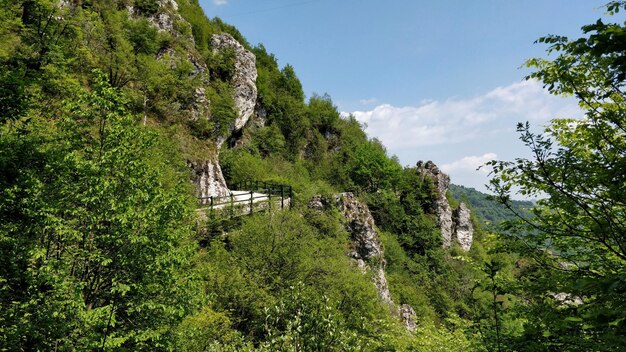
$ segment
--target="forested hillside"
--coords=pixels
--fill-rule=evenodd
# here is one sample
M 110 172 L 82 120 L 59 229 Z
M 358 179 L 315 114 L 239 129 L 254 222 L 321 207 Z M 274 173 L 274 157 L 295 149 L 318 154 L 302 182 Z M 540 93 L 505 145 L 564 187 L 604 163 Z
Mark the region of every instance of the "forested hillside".
M 543 237 L 530 249 L 517 237 L 501 237 L 466 218 L 463 231 L 472 231 L 467 249 L 450 234 L 458 232 L 461 210 L 447 203 L 447 176 L 438 172 L 431 178 L 419 167 L 403 167 L 378 140 L 369 139 L 354 117 L 342 118 L 329 95 L 306 96 L 293 66 L 283 65 L 260 44 L 252 46 L 237 29 L 216 18 L 208 19 L 196 0 L 0 0 L 0 335 L 0 350 L 239 351 L 416 351 L 587 350 L 618 351 L 624 344 L 623 271 L 604 264 L 587 272 L 605 275 L 601 285 L 576 281 L 575 285 L 555 288 L 550 285 L 560 273 L 549 270 L 556 265 L 569 270 L 567 276 L 591 257 L 575 258 L 582 246 L 549 248 L 538 257 L 534 249 L 547 249 Z M 293 206 L 238 216 L 199 206 L 197 197 L 226 195 L 236 183 L 252 179 L 292 186 Z M 512 170 L 493 183 L 502 202 L 508 202 L 506 182 L 518 179 Z M 619 234 L 623 205 L 612 202 L 612 234 Z M 536 219 L 559 220 L 542 203 Z M 538 229 L 521 227 L 508 235 L 535 233 Z M 622 252 L 616 250 L 606 260 L 621 264 Z M 555 255 L 567 252 L 575 262 L 560 262 Z M 470 193 L 456 200 L 473 203 Z M 601 253 L 601 245 L 587 253 Z
M 0 156 L 2 200 L 0 206 L 2 263 L 0 289 L 2 308 L 0 344 L 6 350 L 120 350 L 381 350 L 428 349 L 435 343 L 458 349 L 480 344 L 471 322 L 476 305 L 470 282 L 482 274 L 471 266 L 451 257 L 442 246 L 434 215 L 432 183 L 410 168 L 402 168 L 377 140 L 369 140 L 356 120 L 341 118 L 330 97 L 323 95 L 306 98 L 293 66 L 278 67 L 276 58 L 259 45 L 253 48 L 236 29 L 217 19 L 207 20 L 196 1 L 40 1 L 2 2 L 1 107 L 2 125 Z M 293 209 L 233 218 L 211 215 L 198 217 L 196 171 L 204 162 L 222 172 L 227 186 L 250 179 L 292 185 L 295 196 Z M 378 259 L 385 269 L 393 305 L 381 299 L 368 270 L 377 264 L 363 261 L 365 272 L 346 255 L 354 244 L 335 205 L 320 211 L 309 210 L 307 203 L 317 193 L 329 199 L 349 189 L 370 205 L 385 252 Z M 241 119 L 241 55 L 254 58 L 256 73 L 254 113 L 244 127 L 235 127 Z M 419 328 L 408 331 L 397 312 L 401 304 L 411 305 Z M 485 254 L 478 243 L 466 256 L 482 261 Z
M 511 209 L 498 202 L 494 197 L 471 188 L 458 185 L 451 184 L 450 189 L 450 193 L 454 199 L 468 203 L 474 212 L 475 216 L 487 225 L 496 225 L 506 221 L 518 220 L 519 216 L 526 217 L 531 216 L 531 210 L 534 206 L 533 202 L 527 201 L 512 200 L 510 203 Z

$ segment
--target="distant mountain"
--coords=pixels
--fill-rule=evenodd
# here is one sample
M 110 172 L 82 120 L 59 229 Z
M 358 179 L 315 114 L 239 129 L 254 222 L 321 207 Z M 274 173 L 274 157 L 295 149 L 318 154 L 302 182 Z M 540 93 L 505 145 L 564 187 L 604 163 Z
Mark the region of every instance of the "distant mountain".
M 478 219 L 487 225 L 494 225 L 503 221 L 516 219 L 516 217 L 510 210 L 495 200 L 490 198 L 490 195 L 483 193 L 472 188 L 451 184 L 449 190 L 454 199 L 464 202 L 470 206 Z M 530 209 L 535 205 L 530 201 L 513 201 L 512 205 L 515 212 L 530 215 Z

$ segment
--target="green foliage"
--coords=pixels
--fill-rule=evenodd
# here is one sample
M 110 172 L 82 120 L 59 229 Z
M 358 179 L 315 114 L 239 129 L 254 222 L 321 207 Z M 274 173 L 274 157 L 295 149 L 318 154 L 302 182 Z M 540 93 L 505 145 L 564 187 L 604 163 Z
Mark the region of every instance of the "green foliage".
M 466 336 L 465 331 L 470 329 L 471 324 L 456 317 L 450 317 L 447 322 L 450 326 L 450 329 L 443 327 L 438 328 L 430 324 L 425 324 L 418 327 L 416 332 L 417 340 L 412 350 L 426 352 L 434 351 L 438 352 L 485 351 L 489 351 L 480 344 L 478 336 L 474 335 Z
M 340 118 L 337 108 L 333 104 L 331 98 L 326 94 L 322 96 L 315 95 L 309 99 L 309 105 L 308 118 L 311 122 L 312 126 L 322 133 L 323 135 L 327 135 L 333 132 L 337 125 Z
M 235 105 L 232 88 L 229 84 L 221 81 L 214 81 L 207 91 L 207 98 L 211 101 L 210 116 L 201 116 L 189 123 L 193 135 L 201 139 L 215 139 L 219 137 L 225 137 L 229 131 L 237 116 L 235 110 Z
M 207 55 L 209 50 L 209 44 L 211 36 L 214 32 L 209 20 L 203 12 L 197 0 L 186 0 L 184 1 L 178 1 L 180 15 L 191 25 L 191 29 L 197 50 L 204 55 Z
M 398 178 L 401 171 L 401 167 L 398 162 L 389 158 L 386 154 L 385 149 L 378 140 L 374 140 L 358 145 L 354 153 L 352 163 L 349 174 L 351 179 L 362 189 L 367 192 L 375 192 L 380 189 L 389 188 L 395 183 L 395 179 Z
M 133 348 L 137 350 L 171 345 L 169 328 L 187 311 L 185 284 L 181 284 L 181 271 L 192 249 L 182 244 L 190 230 L 185 224 L 188 213 L 183 184 L 177 182 L 164 189 L 166 160 L 155 144 L 157 136 L 135 126 L 133 117 L 125 113 L 122 95 L 97 75 L 91 92 L 78 92 L 78 100 L 69 103 L 63 116 L 32 117 L 30 124 L 19 126 L 19 133 L 3 128 L 0 159 L 2 192 L 0 240 L 4 264 L 0 272 L 0 291 L 3 314 L 0 321 L 2 345 L 38 349 L 66 348 L 95 349 Z
M 141 18 L 137 20 L 132 20 L 128 22 L 128 39 L 132 45 L 135 54 L 155 55 L 159 49 L 157 39 L 158 33 L 156 28 L 146 19 Z
M 185 317 L 178 328 L 177 341 L 176 348 L 180 351 L 190 352 L 203 351 L 235 351 L 252 350 L 251 346 L 245 344 L 242 337 L 237 331 L 232 328 L 232 323 L 226 314 L 214 311 L 208 307 L 205 307 L 195 314 Z
M 427 286 L 430 282 L 425 270 L 421 265 L 410 258 L 397 240 L 394 235 L 387 233 L 383 233 L 381 238 L 385 248 L 386 272 L 392 295 L 395 303 L 402 304 L 409 304 L 415 311 L 417 316 L 422 322 L 436 321 L 438 317 L 436 310 L 432 305 L 430 294 L 436 292 Z
M 517 219 L 516 214 L 526 217 L 531 216 L 531 210 L 534 206 L 533 202 L 529 201 L 511 200 L 509 204 L 511 209 L 504 206 L 491 196 L 478 191 L 472 188 L 451 184 L 449 190 L 451 194 L 454 198 L 464 202 L 469 205 L 477 218 L 484 224 L 490 226 L 494 226 L 503 222 Z
M 279 80 L 277 83 L 279 89 L 298 101 L 304 101 L 305 96 L 300 82 L 296 75 L 294 68 L 288 64 L 281 70 L 281 75 Z
M 211 36 L 218 33 L 225 32 L 230 34 L 240 43 L 246 48 L 250 48 L 249 44 L 237 29 L 233 26 L 225 23 L 217 17 L 209 20 L 204 13 L 197 0 L 183 0 L 177 2 L 179 6 L 179 13 L 187 22 L 191 24 L 193 36 L 197 50 L 207 58 L 210 54 L 209 47 Z
M 276 59 L 260 45 L 252 50 L 257 57 L 259 115 L 266 121 L 246 129 L 233 149 L 222 148 L 221 162 L 228 184 L 254 179 L 292 185 L 296 198 L 294 210 L 227 220 L 208 216 L 194 236 L 186 160 L 214 158 L 216 138 L 228 138 L 236 113 L 233 98 L 234 51 L 212 51 L 210 36 L 226 31 L 247 48 L 251 47 L 236 29 L 218 19 L 206 19 L 197 0 L 177 0 L 183 21 L 172 15 L 174 32 L 158 31 L 147 17 L 175 11 L 152 0 L 70 2 L 69 7 L 50 0 L 20 2 L 0 1 L 0 191 L 0 346 L 28 350 L 206 350 L 211 351 L 330 350 L 443 350 L 474 349 L 475 326 L 465 320 L 474 317 L 485 330 L 491 322 L 485 311 L 485 284 L 474 298 L 470 290 L 487 277 L 480 270 L 485 251 L 443 251 L 433 218 L 434 187 L 388 155 L 378 140 L 370 140 L 354 117 L 341 118 L 330 97 L 314 95 L 307 101 L 293 66 L 279 67 Z M 419 314 L 420 327 L 413 337 L 379 300 L 370 275 L 365 275 L 345 256 L 350 242 L 337 208 L 318 213 L 305 206 L 314 194 L 332 195 L 349 189 L 368 202 L 384 236 L 389 284 L 396 303 L 411 303 Z M 476 315 L 467 307 L 476 300 Z M 137 10 L 130 16 L 126 7 L 131 5 Z M 93 76 L 94 68 L 106 74 Z
M 441 246 L 440 234 L 435 225 L 434 212 L 435 191 L 432 184 L 418 175 L 415 169 L 403 169 L 396 159 L 388 157 L 380 142 L 368 139 L 360 125 L 353 117 L 341 118 L 329 98 L 314 96 L 306 106 L 294 98 L 300 90 L 288 88 L 284 70 L 279 70 L 274 57 L 265 53 L 263 46 L 255 49 L 259 67 L 258 84 L 261 104 L 267 111 L 267 122 L 265 127 L 253 130 L 244 138 L 245 144 L 222 152 L 221 159 L 224 173 L 229 184 L 248 179 L 272 180 L 293 185 L 298 199 L 296 204 L 306 204 L 312 195 L 318 193 L 335 193 L 341 190 L 356 191 L 366 199 L 378 226 L 390 233 L 385 236 L 387 271 L 391 291 L 396 303 L 410 303 L 424 322 L 441 320 L 455 311 L 466 316 L 471 315 L 471 280 L 479 275 L 472 267 L 448 258 Z M 327 229 L 329 220 L 308 214 L 309 219 L 320 229 Z M 371 342 L 399 346 L 407 340 L 400 337 L 396 342 Z M 310 187 L 324 180 L 326 187 Z M 283 149 L 283 140 L 291 141 L 290 145 Z
M 256 132 L 253 147 L 263 158 L 271 155 L 284 155 L 286 143 L 285 138 L 279 129 L 277 125 L 273 124 L 262 128 Z
M 331 187 L 326 181 L 312 178 L 305 163 L 301 161 L 293 163 L 279 156 L 272 156 L 265 158 L 245 150 L 237 149 L 232 150 L 224 150 L 220 156 L 222 169 L 225 178 L 228 184 L 236 184 L 240 182 L 251 180 L 257 180 L 290 185 L 293 189 L 296 205 L 306 205 L 313 195 L 322 193 L 326 194 L 331 193 Z
M 153 15 L 157 12 L 159 8 L 159 4 L 157 0 L 134 0 L 134 5 L 137 10 L 142 14 L 147 15 Z
M 4 61 L 6 59 L 15 55 L 15 50 L 19 45 L 20 39 L 17 33 L 21 27 L 22 23 L 21 19 L 13 16 L 19 9 L 19 4 L 9 0 L 2 0 L 0 3 L 0 22 L 3 24 L 0 27 L 0 42 L 4 43 L 0 50 L 0 60 Z
M 0 122 L 1 122 L 19 119 L 27 108 L 28 104 L 28 100 L 25 93 L 25 81 L 23 76 L 23 72 L 15 71 L 12 72 L 3 67 L 4 68 L 0 68 Z
M 301 283 L 291 289 L 288 296 L 272 308 L 266 310 L 266 321 L 265 326 L 268 340 L 263 347 L 272 351 L 318 351 L 322 350 L 345 351 L 358 351 L 363 349 L 363 342 L 359 341 L 357 334 L 348 332 L 345 327 L 337 308 L 338 304 L 332 304 L 327 296 L 322 296 L 320 301 L 318 295 L 306 295 L 305 286 Z
M 533 258 L 532 272 L 528 273 L 535 280 L 525 293 L 532 297 L 531 310 L 546 313 L 529 316 L 528 338 L 537 338 L 543 347 L 535 346 L 536 350 L 551 349 L 612 351 L 624 349 L 626 316 L 626 302 L 624 298 L 624 273 L 626 265 L 624 214 L 626 149 L 623 80 L 626 76 L 622 58 L 624 25 L 598 22 L 583 27 L 584 37 L 572 40 L 558 36 L 549 36 L 537 40 L 549 45 L 548 51 L 557 55 L 553 60 L 531 59 L 527 64 L 537 70 L 527 78 L 540 79 L 551 93 L 574 95 L 585 112 L 584 119 L 554 119 L 542 133 L 534 133 L 528 123 L 518 125 L 521 139 L 534 155 L 532 159 L 519 159 L 514 162 L 493 162 L 492 188 L 504 203 L 509 203 L 511 188 L 516 187 L 522 195 L 541 197 L 531 217 L 512 229 L 523 235 L 520 239 L 525 245 L 520 250 Z M 609 3 L 609 10 L 614 13 L 626 6 L 623 1 Z M 555 293 L 562 293 L 579 303 L 553 298 Z
M 316 347 L 323 343 L 341 350 L 355 345 L 351 342 L 357 335 L 360 341 L 370 341 L 371 345 L 381 343 L 382 338 L 379 329 L 383 329 L 386 311 L 379 302 L 375 290 L 368 277 L 351 267 L 344 253 L 348 238 L 334 209 L 326 213 L 300 214 L 296 211 L 271 213 L 266 215 L 258 215 L 245 219 L 239 230 L 231 231 L 228 236 L 213 241 L 200 261 L 200 270 L 207 294 L 215 311 L 232 312 L 232 326 L 269 350 L 290 350 L 296 346 L 310 350 L 320 350 Z
M 225 48 L 223 49 L 211 54 L 209 60 L 208 58 L 210 72 L 211 74 L 211 79 L 215 80 L 219 80 L 225 82 L 229 81 L 233 76 L 235 67 L 236 57 L 234 49 Z
M 288 65 L 280 70 L 274 57 L 266 52 L 264 47 L 258 45 L 253 51 L 257 58 L 257 65 L 258 75 L 257 82 L 259 103 L 267 111 L 267 122 L 271 125 L 276 125 L 284 136 L 286 151 L 285 156 L 292 160 L 299 159 L 302 151 L 308 142 L 311 123 L 307 115 L 307 107 L 304 101 L 304 95 L 301 84 L 298 79 L 292 66 Z
M 403 170 L 395 186 L 395 192 L 385 191 L 375 193 L 368 199 L 368 203 L 378 226 L 387 231 L 396 234 L 402 245 L 409 253 L 423 255 L 428 251 L 441 247 L 440 234 L 435 229 L 434 222 L 424 212 L 434 212 L 433 201 L 435 197 L 435 191 L 432 182 L 419 176 L 414 168 L 408 168 Z

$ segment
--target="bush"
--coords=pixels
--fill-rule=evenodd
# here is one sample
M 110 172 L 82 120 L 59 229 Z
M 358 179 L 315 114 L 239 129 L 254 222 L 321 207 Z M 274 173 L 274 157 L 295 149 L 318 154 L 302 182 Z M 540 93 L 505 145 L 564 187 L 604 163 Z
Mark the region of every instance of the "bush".
M 153 15 L 158 11 L 160 6 L 159 5 L 158 0 L 135 0 L 134 3 L 135 8 L 142 14 L 147 15 Z

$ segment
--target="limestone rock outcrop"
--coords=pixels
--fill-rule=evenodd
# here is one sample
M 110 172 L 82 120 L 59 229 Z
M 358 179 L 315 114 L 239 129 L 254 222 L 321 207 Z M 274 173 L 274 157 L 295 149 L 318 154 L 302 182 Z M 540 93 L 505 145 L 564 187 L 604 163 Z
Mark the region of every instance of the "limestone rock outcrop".
M 214 197 L 222 197 L 230 195 L 230 191 L 227 187 L 216 156 L 213 158 L 198 162 L 188 162 L 188 166 L 192 169 L 192 182 L 196 189 L 197 196 L 201 198 Z
M 179 20 L 183 18 L 179 15 L 173 15 L 167 12 L 158 11 L 158 13 L 150 17 L 149 16 L 149 21 L 159 29 L 159 31 L 162 31 L 170 33 L 175 33 L 174 26 L 175 20 Z M 172 7 L 174 11 L 178 9 L 178 7 L 175 1 L 160 1 L 160 7 L 162 8 L 170 6 Z
M 344 219 L 345 227 L 351 238 L 351 244 L 350 249 L 347 255 L 353 260 L 357 267 L 365 273 L 370 271 L 374 271 L 373 280 L 382 301 L 388 304 L 393 305 L 384 270 L 385 263 L 383 247 L 374 224 L 374 220 L 366 204 L 362 203 L 350 192 L 338 194 L 334 198 L 334 205 L 338 208 Z M 321 196 L 315 196 L 308 203 L 309 208 L 322 211 L 328 208 L 331 204 L 327 199 Z
M 453 232 L 456 240 L 464 251 L 469 251 L 471 247 L 473 239 L 473 227 L 471 219 L 471 212 L 469 208 L 464 204 L 466 203 L 461 202 L 458 207 L 458 208 L 453 211 L 453 225 L 454 223 Z
M 373 258 L 382 258 L 383 254 L 382 246 L 375 228 L 374 227 L 374 221 L 368 207 L 356 199 L 352 193 L 348 192 L 337 195 L 335 200 L 338 206 L 340 211 L 346 220 L 346 230 L 350 233 L 353 240 L 353 250 L 350 254 L 353 259 L 360 262 L 368 261 Z M 364 262 L 361 266 L 366 266 Z
M 212 36 L 211 43 L 214 51 L 229 50 L 233 50 L 235 57 L 235 65 L 231 83 L 234 89 L 234 101 L 238 114 L 234 122 L 230 127 L 230 134 L 242 129 L 254 113 L 257 100 L 257 93 L 256 80 L 258 75 L 256 67 L 256 58 L 254 54 L 246 49 L 237 40 L 227 33 L 220 33 Z M 217 141 L 219 149 L 227 137 Z
M 409 331 L 414 332 L 417 327 L 417 324 L 415 320 L 416 314 L 414 310 L 411 306 L 407 304 L 404 304 L 400 306 L 399 311 L 399 315 L 404 324 Z
M 159 31 L 168 33 L 175 37 L 184 39 L 180 41 L 188 48 L 185 54 L 177 53 L 171 49 L 166 49 L 156 55 L 159 60 L 168 60 L 174 70 L 180 60 L 188 61 L 193 68 L 191 72 L 192 76 L 201 77 L 197 81 L 201 84 L 193 89 L 192 100 L 186 108 L 190 111 L 190 120 L 202 118 L 212 119 L 209 115 L 211 102 L 206 98 L 206 92 L 209 82 L 208 67 L 196 51 L 191 26 L 178 12 L 179 6 L 175 0 L 157 0 L 159 7 L 158 11 L 148 17 L 148 21 Z M 241 130 L 254 113 L 257 100 L 257 90 L 256 85 L 257 73 L 255 56 L 229 34 L 221 33 L 211 36 L 211 46 L 216 53 L 222 50 L 232 50 L 234 57 L 234 64 L 232 76 L 230 82 L 233 88 L 235 108 L 237 112 L 236 119 L 228 128 L 229 135 Z M 203 160 L 189 161 L 188 163 L 192 170 L 192 181 L 199 197 L 218 196 L 224 196 L 230 193 L 223 176 L 219 162 L 219 151 L 229 136 L 222 136 L 213 140 L 215 155 L 208 155 Z M 136 9 L 131 6 L 127 6 L 130 16 L 136 15 Z
M 390 307 L 391 311 L 401 319 L 409 331 L 414 331 L 416 326 L 415 321 L 415 312 L 411 306 L 404 304 L 397 308 L 392 300 L 384 270 L 385 266 L 384 250 L 371 213 L 367 205 L 361 202 L 351 192 L 347 192 L 336 195 L 333 200 L 335 205 L 339 210 L 344 219 L 345 228 L 350 235 L 351 241 L 350 249 L 347 254 L 363 273 L 373 272 L 373 280 L 380 298 L 385 303 Z M 314 196 L 309 202 L 308 207 L 322 212 L 331 205 L 328 199 L 320 196 Z
M 247 50 L 229 34 L 225 33 L 212 35 L 211 43 L 215 51 L 228 49 L 233 51 L 235 55 L 235 65 L 231 83 L 234 89 L 234 97 L 235 107 L 238 113 L 236 119 L 229 128 L 229 135 L 231 135 L 241 130 L 253 114 L 256 105 L 257 97 L 256 81 L 258 74 L 256 68 L 256 59 L 253 53 Z M 201 197 L 206 196 L 224 196 L 229 194 L 230 192 L 225 182 L 219 162 L 219 151 L 229 136 L 219 137 L 215 142 L 216 150 L 216 155 L 205 161 L 202 168 L 194 168 L 197 176 L 200 169 L 200 176 L 193 181 Z
M 450 179 L 448 175 L 439 170 L 439 168 L 431 161 L 423 162 L 419 160 L 416 166 L 418 173 L 431 179 L 437 191 L 437 197 L 435 203 L 435 209 L 438 225 L 441 231 L 444 248 L 450 247 L 452 239 L 453 222 L 452 221 L 452 210 L 446 195 L 450 183 Z
M 424 177 L 427 177 L 431 179 L 437 191 L 437 197 L 435 203 L 435 213 L 438 225 L 441 231 L 443 246 L 448 249 L 451 245 L 453 240 L 459 243 L 463 250 L 468 251 L 471 247 L 473 239 L 473 226 L 471 220 L 471 211 L 464 203 L 460 203 L 457 209 L 452 210 L 446 194 L 450 184 L 450 177 L 444 173 L 431 161 L 424 162 L 418 161 L 416 167 L 417 172 Z

